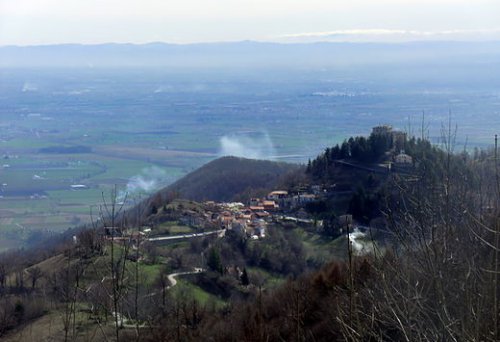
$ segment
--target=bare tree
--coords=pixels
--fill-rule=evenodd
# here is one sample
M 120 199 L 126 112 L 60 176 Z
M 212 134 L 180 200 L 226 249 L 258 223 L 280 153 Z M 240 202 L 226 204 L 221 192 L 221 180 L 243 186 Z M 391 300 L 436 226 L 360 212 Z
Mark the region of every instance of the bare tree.
M 0 289 L 3 289 L 6 285 L 7 274 L 8 272 L 6 265 L 4 263 L 0 263 Z
M 33 290 L 36 286 L 37 281 L 43 276 L 42 270 L 37 266 L 34 266 L 27 269 L 27 272 L 31 280 L 31 285 Z
M 117 201 L 117 189 L 116 185 L 111 192 L 109 201 L 102 192 L 102 196 L 103 203 L 100 209 L 100 218 L 105 230 L 110 235 L 110 267 L 112 286 L 112 291 L 113 313 L 115 325 L 115 333 L 116 341 L 119 342 L 120 338 L 120 328 L 122 324 L 120 320 L 122 317 L 119 311 L 120 300 L 123 294 L 123 279 L 125 268 L 125 262 L 128 251 L 128 244 L 124 244 L 124 248 L 119 250 L 115 255 L 115 237 L 123 231 L 123 226 L 117 228 L 118 218 L 122 211 L 126 199 L 126 197 L 120 206 Z

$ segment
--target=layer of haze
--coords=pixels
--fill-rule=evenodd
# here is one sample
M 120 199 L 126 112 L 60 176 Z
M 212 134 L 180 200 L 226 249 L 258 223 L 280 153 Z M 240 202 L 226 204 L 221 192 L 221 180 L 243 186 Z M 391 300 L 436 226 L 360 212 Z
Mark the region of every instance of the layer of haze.
M 353 0 L 349 1 L 329 0 L 182 0 L 144 0 L 86 0 L 0 0 L 0 45 L 27 45 L 73 43 L 90 44 L 112 42 L 144 43 L 155 41 L 178 43 L 249 40 L 289 42 L 304 41 L 384 41 L 441 40 L 500 40 L 500 0 Z

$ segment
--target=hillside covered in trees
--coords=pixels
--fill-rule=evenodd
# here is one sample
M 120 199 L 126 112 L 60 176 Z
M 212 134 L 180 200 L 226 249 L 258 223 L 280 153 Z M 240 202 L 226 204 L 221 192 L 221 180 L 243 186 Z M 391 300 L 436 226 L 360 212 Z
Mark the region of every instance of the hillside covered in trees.
M 210 162 L 179 180 L 160 192 L 160 194 L 175 192 L 177 196 L 186 199 L 198 201 L 210 200 L 219 201 L 228 201 L 244 199 L 249 200 L 252 195 L 272 188 L 276 186 L 288 175 L 301 170 L 300 166 L 293 164 L 263 160 L 258 160 L 233 157 L 223 157 Z
M 51 340 L 100 341 L 200 341 L 496 341 L 500 339 L 499 278 L 500 254 L 500 188 L 497 150 L 455 153 L 452 136 L 445 138 L 438 148 L 425 139 L 410 137 L 401 145 L 371 136 L 354 138 L 326 150 L 304 169 L 275 163 L 226 158 L 209 164 L 146 201 L 141 215 L 121 215 L 119 206 L 112 202 L 103 208 L 93 228 L 84 230 L 49 250 L 13 251 L 0 257 L 0 336 L 8 341 L 38 337 Z M 270 216 L 265 238 L 254 239 L 229 228 L 219 237 L 217 228 L 196 223 L 198 217 L 214 218 L 213 204 L 200 202 L 209 199 L 228 201 L 268 191 L 278 186 L 291 192 L 310 187 L 319 187 L 321 195 L 301 208 L 285 212 L 295 220 L 277 219 L 281 215 Z M 327 233 L 329 226 L 341 214 L 353 214 L 366 230 L 364 243 L 371 248 L 359 253 L 349 224 L 340 235 Z M 413 160 L 402 172 L 385 166 L 403 151 Z

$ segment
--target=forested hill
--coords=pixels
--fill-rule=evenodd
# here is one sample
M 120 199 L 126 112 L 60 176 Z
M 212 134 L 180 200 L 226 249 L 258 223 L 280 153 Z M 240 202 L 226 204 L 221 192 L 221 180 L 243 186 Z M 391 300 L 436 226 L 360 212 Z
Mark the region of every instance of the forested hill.
M 349 235 L 335 236 L 317 224 L 321 220 L 325 229 L 331 216 L 316 211 L 312 220 L 294 220 L 279 213 L 267 221 L 258 219 L 246 228 L 266 232 L 255 239 L 243 230 L 242 221 L 227 229 L 223 237 L 217 229 L 231 215 L 225 205 L 203 204 L 177 199 L 148 212 L 155 220 L 126 220 L 117 225 L 103 213 L 101 222 L 108 220 L 107 230 L 90 229 L 81 231 L 51 250 L 14 251 L 0 256 L 0 339 L 7 341 L 31 340 L 142 341 L 475 341 L 500 341 L 500 306 L 498 288 L 500 237 L 498 178 L 498 150 L 453 154 L 451 145 L 441 150 L 425 140 L 411 138 L 404 143 L 405 152 L 412 157 L 411 172 L 388 172 L 381 175 L 388 187 L 379 200 L 384 204 L 384 216 L 357 226 Z M 180 197 L 229 200 L 253 187 L 271 188 L 290 177 L 304 175 L 305 167 L 272 162 L 228 157 L 213 161 L 151 198 L 177 192 Z M 369 156 L 375 145 L 360 138 L 355 138 L 336 148 L 329 149 L 316 161 L 335 159 L 340 152 L 350 164 L 338 167 L 329 162 L 329 177 L 310 175 L 316 187 L 322 181 L 336 183 L 335 187 L 324 187 L 322 205 L 314 205 L 328 214 L 339 214 L 339 176 L 349 173 L 348 181 L 359 181 L 364 170 L 355 156 Z M 373 247 L 367 250 L 354 248 L 360 241 Z M 361 203 L 359 194 L 355 193 L 350 203 Z M 217 220 L 212 227 L 200 219 Z M 370 192 L 381 191 L 380 187 L 369 186 Z M 367 216 L 366 209 L 358 217 Z M 148 223 L 141 232 L 142 223 Z
M 293 164 L 263 160 L 256 160 L 233 157 L 222 157 L 207 164 L 189 174 L 171 185 L 160 191 L 160 196 L 165 197 L 170 193 L 175 193 L 175 195 L 181 198 L 197 201 L 211 200 L 218 201 L 225 201 L 238 200 L 249 196 L 261 190 L 266 190 L 271 189 L 277 185 L 289 174 L 303 171 L 303 167 Z

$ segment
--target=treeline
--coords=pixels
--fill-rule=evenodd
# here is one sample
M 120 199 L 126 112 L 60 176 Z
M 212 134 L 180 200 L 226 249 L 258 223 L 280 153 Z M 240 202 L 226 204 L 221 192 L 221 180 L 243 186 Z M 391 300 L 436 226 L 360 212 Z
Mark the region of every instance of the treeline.
M 365 166 L 371 162 L 392 157 L 385 154 L 393 148 L 392 140 L 379 135 L 372 135 L 368 138 L 358 137 L 349 139 L 338 145 L 327 149 L 315 159 L 309 162 L 306 171 L 312 182 L 320 182 L 324 184 L 334 184 L 336 191 L 351 191 L 352 195 L 348 205 L 348 212 L 361 222 L 367 223 L 372 219 L 378 217 L 391 199 L 395 188 L 393 180 L 405 178 L 405 182 L 411 182 L 419 178 L 431 192 L 438 188 L 448 181 L 448 171 L 463 174 L 470 180 L 472 169 L 466 164 L 484 157 L 485 152 L 475 151 L 473 155 L 464 152 L 456 153 L 453 144 L 453 137 L 443 138 L 440 146 L 433 145 L 428 139 L 412 137 L 406 140 L 400 147 L 404 148 L 406 154 L 410 155 L 413 159 L 411 166 L 404 174 L 384 172 L 373 173 L 368 166 L 367 170 L 351 168 L 349 169 L 335 161 L 342 160 L 358 163 Z M 318 207 L 308 211 L 321 218 L 327 218 L 331 206 L 326 206 L 324 212 L 318 212 Z
M 92 153 L 92 148 L 88 146 L 78 145 L 74 145 L 76 146 L 53 146 L 41 148 L 37 151 L 40 153 L 51 154 L 81 154 Z
M 306 173 L 317 179 L 323 179 L 331 174 L 331 170 L 334 166 L 334 161 L 339 160 L 350 160 L 361 163 L 371 163 L 379 161 L 383 157 L 385 153 L 393 147 L 393 141 L 391 136 L 385 135 L 372 134 L 367 138 L 362 136 L 352 137 L 342 143 L 326 149 L 323 153 L 316 158 L 308 162 Z

